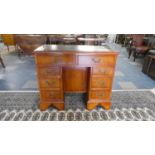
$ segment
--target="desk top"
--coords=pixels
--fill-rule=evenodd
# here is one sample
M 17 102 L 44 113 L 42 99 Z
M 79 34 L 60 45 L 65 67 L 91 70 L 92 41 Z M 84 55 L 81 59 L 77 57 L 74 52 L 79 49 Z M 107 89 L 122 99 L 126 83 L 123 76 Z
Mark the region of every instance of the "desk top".
M 100 46 L 84 45 L 43 45 L 39 47 L 34 51 L 35 53 L 38 52 L 36 53 L 41 52 L 112 52 L 119 53 L 116 51 L 114 51 L 107 46 L 106 45 L 104 46 Z

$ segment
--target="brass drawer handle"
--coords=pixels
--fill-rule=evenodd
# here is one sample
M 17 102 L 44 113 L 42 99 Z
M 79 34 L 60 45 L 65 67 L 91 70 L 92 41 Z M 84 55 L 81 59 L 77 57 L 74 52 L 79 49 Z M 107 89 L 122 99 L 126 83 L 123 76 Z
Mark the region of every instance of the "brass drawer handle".
M 103 97 L 104 94 L 100 92 L 101 93 L 97 92 L 96 91 L 96 96 L 99 97 Z
M 96 85 L 100 87 L 100 86 L 103 87 L 105 86 L 105 82 L 103 81 L 97 81 Z
M 56 74 L 54 75 L 58 74 L 59 71 L 55 69 L 56 70 L 45 70 L 40 73 L 44 75 L 49 75 L 47 74 L 51 75 L 52 73 L 52 75 Z
M 99 72 L 105 74 L 107 73 L 107 70 L 105 69 L 99 69 Z
M 50 93 L 49 96 L 50 97 L 55 97 L 55 94 L 54 93 Z
M 46 84 L 49 85 L 50 85 L 49 81 L 46 81 Z
M 102 88 L 103 87 L 105 86 L 105 82 L 103 80 L 101 83 Z
M 52 72 L 50 70 L 46 70 L 45 74 L 51 74 Z
M 56 82 L 55 81 L 49 82 L 50 81 L 46 81 L 46 83 L 49 87 L 49 85 L 54 86 L 55 86 Z
M 101 58 L 92 58 L 92 61 L 96 63 L 100 63 L 101 62 Z

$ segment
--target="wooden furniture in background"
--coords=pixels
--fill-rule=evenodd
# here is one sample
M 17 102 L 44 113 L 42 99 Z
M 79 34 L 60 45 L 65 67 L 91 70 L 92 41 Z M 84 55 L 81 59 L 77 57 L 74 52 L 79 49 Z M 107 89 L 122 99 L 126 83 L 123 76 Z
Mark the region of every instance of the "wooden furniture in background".
M 0 62 L 3 68 L 5 68 L 5 66 L 2 58 L 0 54 Z
M 9 52 L 9 46 L 14 46 L 16 50 L 16 43 L 14 39 L 14 35 L 12 34 L 1 34 L 3 41 L 4 45 L 6 45 Z
M 155 79 L 155 50 L 150 50 L 147 56 L 145 57 L 143 66 L 142 71 L 144 73 L 148 75 L 152 78 Z
M 47 37 L 44 35 L 14 35 L 14 38 L 17 44 L 17 45 L 20 49 L 18 54 L 20 55 L 22 49 L 22 51 L 25 55 L 26 54 L 30 55 L 33 54 L 34 49 L 35 49 L 40 46 L 47 43 L 46 42 Z
M 114 75 L 116 59 L 118 53 L 109 49 L 109 48 L 101 46 L 72 45 L 44 45 L 35 50 L 35 57 L 38 80 L 40 92 L 40 109 L 43 110 L 47 109 L 51 105 L 61 110 L 65 109 L 64 108 L 64 93 L 68 92 L 71 93 L 75 92 L 78 93 L 88 93 L 87 106 L 89 110 L 94 108 L 99 105 L 104 107 L 105 109 L 109 109 L 111 104 L 111 97 L 112 83 Z
M 145 44 L 144 39 L 144 34 L 134 34 L 129 36 L 132 38 L 132 44 L 129 51 L 129 56 L 128 57 L 129 59 L 131 55 L 133 52 L 134 62 L 139 55 L 144 55 L 145 56 L 148 52 L 150 49 L 150 47 Z
M 148 74 L 151 78 L 155 80 L 155 55 L 153 56 L 154 55 L 150 56 L 151 58 L 149 67 Z
M 125 38 L 126 38 L 125 34 L 117 34 L 116 39 L 116 43 L 121 44 L 123 46 L 124 46 Z
M 2 42 L 2 35 L 0 33 L 0 42 Z
M 77 41 L 78 37 L 84 36 L 80 34 L 48 34 L 47 36 L 46 34 L 47 38 L 48 44 L 67 44 L 67 45 L 71 44 L 72 45 L 73 44 L 74 45 L 78 44 L 78 39 Z
M 101 45 L 103 41 L 104 43 L 105 39 L 106 38 L 83 38 L 79 37 L 77 40 L 79 41 L 77 42 L 80 42 L 85 45 Z

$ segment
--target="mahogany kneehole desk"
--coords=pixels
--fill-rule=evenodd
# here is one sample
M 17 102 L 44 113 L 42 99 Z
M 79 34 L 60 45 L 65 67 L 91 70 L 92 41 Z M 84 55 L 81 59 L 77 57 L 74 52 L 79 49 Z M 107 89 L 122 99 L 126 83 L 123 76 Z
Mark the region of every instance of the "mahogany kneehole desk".
M 37 72 L 40 94 L 40 109 L 45 110 L 51 105 L 55 107 L 60 110 L 64 110 L 64 93 L 88 93 L 87 105 L 87 109 L 91 110 L 92 109 L 99 105 L 104 107 L 105 109 L 109 109 L 111 105 L 111 101 L 112 83 L 114 75 L 115 69 L 116 60 L 118 52 L 110 50 L 107 46 L 98 46 L 76 45 L 43 45 L 35 50 L 35 57 Z

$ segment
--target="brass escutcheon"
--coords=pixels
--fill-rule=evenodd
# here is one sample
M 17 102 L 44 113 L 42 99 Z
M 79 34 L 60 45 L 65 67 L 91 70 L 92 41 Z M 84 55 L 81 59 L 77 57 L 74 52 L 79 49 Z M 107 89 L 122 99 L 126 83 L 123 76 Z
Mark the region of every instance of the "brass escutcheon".
M 101 97 L 103 97 L 104 94 L 102 93 L 96 92 L 96 96 Z
M 105 82 L 103 80 L 101 83 L 102 88 L 103 87 L 105 86 Z
M 106 74 L 106 69 L 99 69 L 100 74 L 101 73 Z
M 99 63 L 101 60 L 101 58 L 92 58 L 92 61 L 96 63 Z
M 54 93 L 50 93 L 49 96 L 51 97 L 55 97 L 55 94 Z
M 46 81 L 46 84 L 49 86 L 50 85 L 54 86 L 55 85 L 55 81 L 52 81 L 51 83 L 48 81 Z

